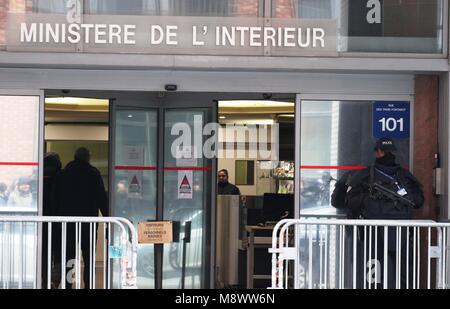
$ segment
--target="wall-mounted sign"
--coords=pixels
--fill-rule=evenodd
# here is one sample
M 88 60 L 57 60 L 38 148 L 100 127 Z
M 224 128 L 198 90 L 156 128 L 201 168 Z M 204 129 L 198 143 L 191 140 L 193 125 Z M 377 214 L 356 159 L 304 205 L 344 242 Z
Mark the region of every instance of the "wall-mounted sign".
M 378 139 L 383 137 L 388 138 L 406 139 L 410 138 L 410 102 L 390 102 L 384 101 L 382 102 L 374 102 L 373 107 L 373 136 Z
M 25 14 L 9 13 L 7 25 L 7 49 L 11 51 L 95 52 L 104 53 L 184 54 L 284 56 L 337 56 L 336 21 L 324 19 L 277 19 L 269 18 L 203 17 L 134 16 L 83 15 L 80 23 L 63 15 L 41 14 Z
M 141 244 L 163 244 L 170 243 L 178 241 L 176 236 L 174 238 L 174 229 L 176 233 L 176 222 L 170 221 L 161 221 L 157 222 L 142 222 L 138 224 L 138 242 Z

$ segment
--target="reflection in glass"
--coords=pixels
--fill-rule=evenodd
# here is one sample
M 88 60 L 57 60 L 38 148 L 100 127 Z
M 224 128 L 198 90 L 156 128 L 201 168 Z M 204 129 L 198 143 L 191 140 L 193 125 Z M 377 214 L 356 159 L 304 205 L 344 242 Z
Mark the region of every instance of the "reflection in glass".
M 292 1 L 272 0 L 272 16 L 276 18 L 336 19 L 338 34 L 338 52 L 345 52 L 415 53 L 441 53 L 443 46 L 443 0 L 435 0 L 388 1 L 384 0 L 368 2 L 369 1 L 335 0 L 296 0 Z
M 233 0 L 126 0 L 87 0 L 79 2 L 82 7 L 83 14 L 100 15 L 138 15 L 161 16 L 237 16 L 256 17 L 260 15 L 260 0 L 254 0 L 239 1 Z M 61 14 L 67 13 L 67 9 L 66 1 L 56 0 L 34 0 L 32 10 L 34 12 L 42 13 Z

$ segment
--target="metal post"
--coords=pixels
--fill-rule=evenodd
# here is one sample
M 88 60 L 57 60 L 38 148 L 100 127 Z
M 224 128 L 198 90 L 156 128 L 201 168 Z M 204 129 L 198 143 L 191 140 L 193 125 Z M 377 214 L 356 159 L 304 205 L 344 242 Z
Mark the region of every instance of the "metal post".
M 187 222 L 185 222 L 185 229 L 183 241 L 183 249 L 182 268 L 181 285 L 181 289 L 185 289 L 185 285 L 186 267 L 186 255 L 187 243 L 190 243 L 191 239 L 191 222 L 189 221 Z

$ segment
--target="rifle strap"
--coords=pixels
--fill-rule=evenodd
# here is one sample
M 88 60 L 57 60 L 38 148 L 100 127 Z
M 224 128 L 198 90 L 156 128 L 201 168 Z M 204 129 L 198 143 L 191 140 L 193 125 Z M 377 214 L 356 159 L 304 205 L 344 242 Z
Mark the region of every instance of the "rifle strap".
M 374 170 L 375 168 L 373 164 L 370 168 L 369 181 L 369 189 L 370 197 L 373 198 L 373 194 L 374 178 Z

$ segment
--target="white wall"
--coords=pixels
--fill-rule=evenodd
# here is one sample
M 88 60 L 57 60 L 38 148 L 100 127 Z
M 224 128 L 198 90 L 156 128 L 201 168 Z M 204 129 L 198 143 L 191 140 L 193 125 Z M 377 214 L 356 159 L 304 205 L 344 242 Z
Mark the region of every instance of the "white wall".
M 108 141 L 108 125 L 88 125 L 82 124 L 78 125 L 54 124 L 49 124 L 45 126 L 45 140 L 62 140 L 67 141 L 71 140 L 80 141 Z
M 245 151 L 245 155 L 240 155 L 238 151 L 234 149 L 234 155 L 228 154 L 226 150 L 223 151 L 223 156 L 230 156 L 233 158 L 218 158 L 218 170 L 227 169 L 229 173 L 229 182 L 235 184 L 236 184 L 236 180 L 235 165 L 237 160 L 243 160 L 254 161 L 254 185 L 248 186 L 238 185 L 242 195 L 251 195 L 253 196 L 258 195 L 257 184 L 258 184 L 257 173 L 257 161 L 263 158 L 255 157 L 250 157 L 248 151 Z M 225 128 L 221 128 L 219 131 L 219 135 L 218 139 L 219 143 L 222 143 L 219 149 L 223 149 L 227 140 L 227 137 L 234 133 L 233 129 L 228 130 Z M 272 142 L 272 149 L 278 149 L 278 135 L 272 141 L 271 136 L 268 136 L 268 140 Z M 239 121 L 235 121 L 234 124 L 242 124 L 249 123 L 244 120 Z M 261 186 L 270 187 L 270 184 L 266 183 L 260 183 Z M 246 135 L 245 142 L 250 142 L 248 137 L 250 136 Z M 234 135 L 235 141 L 239 141 L 236 135 Z M 273 160 L 276 161 L 277 157 L 274 157 Z M 259 144 L 257 148 L 259 150 Z M 260 190 L 264 188 L 260 188 L 259 192 Z

